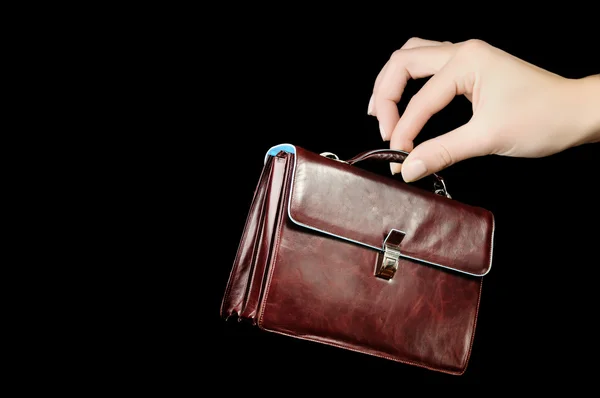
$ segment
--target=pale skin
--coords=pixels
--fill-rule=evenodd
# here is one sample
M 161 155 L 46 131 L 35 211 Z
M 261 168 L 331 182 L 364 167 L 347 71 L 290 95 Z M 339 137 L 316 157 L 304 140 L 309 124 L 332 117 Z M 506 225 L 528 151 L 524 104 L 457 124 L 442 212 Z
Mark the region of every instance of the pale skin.
M 392 174 L 401 173 L 406 182 L 414 181 L 469 158 L 491 154 L 532 158 L 548 156 L 579 145 L 600 142 L 600 74 L 577 79 L 568 79 L 540 68 L 479 40 L 471 40 L 458 43 L 442 42 L 413 38 L 393 54 L 377 76 L 367 114 L 377 117 L 383 141 L 390 141 L 390 148 L 411 152 L 404 163 L 391 165 Z M 458 95 L 463 95 L 472 103 L 473 115 L 465 125 L 415 146 L 413 142 L 430 117 L 445 107 Z M 404 112 L 400 118 L 397 105 L 409 80 L 430 77 L 429 81 L 410 100 Z

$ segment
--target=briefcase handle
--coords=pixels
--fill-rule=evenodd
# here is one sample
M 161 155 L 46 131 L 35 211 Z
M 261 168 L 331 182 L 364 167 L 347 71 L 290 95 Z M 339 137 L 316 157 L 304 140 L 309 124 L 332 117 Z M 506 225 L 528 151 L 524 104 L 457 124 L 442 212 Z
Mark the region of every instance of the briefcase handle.
M 321 153 L 322 156 L 333 158 L 351 165 L 353 165 L 361 161 L 370 159 L 373 160 L 398 163 L 403 163 L 406 158 L 409 154 L 408 152 L 402 150 L 386 149 L 377 149 L 364 152 L 361 153 L 348 160 L 344 161 L 340 160 L 335 154 L 328 152 Z M 450 193 L 449 195 L 444 179 L 440 175 L 433 173 L 432 175 L 434 179 L 434 192 L 439 195 L 444 196 L 451 199 Z

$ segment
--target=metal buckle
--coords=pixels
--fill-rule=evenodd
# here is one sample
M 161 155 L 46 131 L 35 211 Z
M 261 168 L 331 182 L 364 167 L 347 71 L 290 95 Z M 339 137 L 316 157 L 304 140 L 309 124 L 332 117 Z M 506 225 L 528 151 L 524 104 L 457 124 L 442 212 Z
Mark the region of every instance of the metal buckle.
M 378 255 L 378 260 L 376 266 L 375 276 L 382 278 L 382 279 L 389 280 L 393 278 L 398 269 L 398 264 L 401 252 L 399 247 L 406 233 L 395 229 L 391 229 L 383 243 L 384 253 Z
M 434 192 L 439 195 L 444 196 L 450 199 L 452 199 L 451 195 L 448 192 L 446 187 L 445 182 L 441 176 L 437 175 L 436 174 L 437 179 L 438 180 L 434 182 Z

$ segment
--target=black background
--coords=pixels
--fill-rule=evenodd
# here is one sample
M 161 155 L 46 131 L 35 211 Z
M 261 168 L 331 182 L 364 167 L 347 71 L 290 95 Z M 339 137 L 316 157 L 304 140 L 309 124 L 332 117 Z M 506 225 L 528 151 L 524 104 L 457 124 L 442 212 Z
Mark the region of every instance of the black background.
M 25 65 L 20 76 L 8 74 L 6 80 L 23 87 L 18 93 L 43 109 L 28 107 L 9 95 L 9 102 L 25 111 L 19 120 L 26 157 L 14 145 L 5 147 L 17 160 L 8 162 L 8 170 L 32 167 L 34 178 L 18 178 L 26 189 L 6 187 L 7 195 L 23 194 L 23 211 L 6 205 L 6 214 L 16 214 L 19 226 L 40 240 L 24 239 L 16 267 L 7 259 L 7 269 L 24 272 L 23 283 L 7 276 L 6 308 L 20 317 L 6 320 L 6 347 L 17 353 L 6 360 L 10 372 L 19 376 L 18 388 L 77 390 L 138 393 L 142 390 L 167 396 L 238 395 L 340 394 L 390 396 L 422 394 L 432 385 L 486 384 L 513 387 L 526 380 L 537 387 L 565 382 L 570 387 L 597 381 L 597 307 L 600 144 L 582 146 L 542 159 L 521 159 L 492 156 L 467 160 L 442 171 L 454 200 L 490 209 L 496 220 L 494 264 L 484 281 L 478 323 L 469 368 L 463 376 L 452 376 L 273 333 L 220 317 L 220 305 L 267 148 L 288 142 L 316 152 L 331 151 L 345 159 L 365 150 L 383 148 L 376 119 L 366 114 L 374 79 L 392 52 L 412 37 L 455 42 L 478 38 L 562 76 L 577 78 L 599 72 L 597 14 L 568 3 L 550 17 L 548 3 L 533 10 L 537 15 L 522 16 L 523 8 L 493 2 L 474 6 L 457 3 L 415 5 L 366 3 L 329 5 L 196 2 L 187 7 L 159 3 L 84 10 L 64 7 L 51 13 L 36 7 L 24 14 L 27 23 L 13 22 L 9 40 L 24 56 L 8 54 L 7 60 Z M 417 139 L 417 144 L 466 122 L 472 114 L 469 101 L 459 98 L 430 120 Z M 424 81 L 410 81 L 399 107 L 401 111 Z M 21 34 L 32 39 L 24 45 L 13 40 Z M 21 238 L 19 230 L 8 228 L 9 238 Z M 44 23 L 36 26 L 35 10 Z M 36 143 L 44 157 L 32 150 Z M 32 130 L 29 121 L 41 122 Z
M 243 323 L 222 320 L 218 312 L 266 149 L 280 143 L 291 143 L 315 152 L 332 151 L 343 159 L 369 149 L 387 147 L 380 137 L 376 119 L 367 115 L 367 106 L 375 77 L 390 55 L 411 37 L 457 42 L 476 37 L 557 74 L 575 78 L 600 72 L 600 65 L 596 59 L 598 35 L 587 23 L 576 23 L 576 29 L 563 27 L 562 19 L 502 19 L 496 24 L 461 22 L 465 18 L 437 23 L 433 17 L 409 11 L 392 19 L 349 20 L 341 15 L 278 13 L 271 15 L 244 17 L 244 12 L 220 19 L 215 27 L 202 26 L 202 41 L 189 51 L 200 58 L 197 92 L 191 92 L 199 129 L 189 132 L 201 141 L 186 151 L 195 152 L 185 191 L 196 201 L 186 223 L 192 232 L 179 246 L 191 252 L 184 263 L 187 270 L 172 288 L 187 289 L 184 315 L 173 308 L 172 328 L 181 327 L 187 344 L 175 341 L 167 363 L 160 361 L 159 369 L 170 369 L 177 383 L 201 378 L 202 383 L 237 395 L 246 391 L 261 393 L 271 390 L 291 393 L 300 388 L 316 391 L 323 387 L 369 387 L 377 394 L 381 388 L 401 389 L 413 385 L 480 383 L 510 384 L 515 381 L 556 382 L 588 379 L 591 369 L 585 362 L 596 358 L 596 329 L 592 322 L 597 314 L 596 282 L 592 276 L 598 265 L 598 164 L 600 152 L 598 145 L 584 145 L 544 159 L 522 159 L 494 156 L 467 160 L 442 171 L 454 200 L 490 209 L 496 217 L 495 251 L 492 270 L 484 280 L 479 319 L 469 367 L 464 376 L 452 376 L 263 331 Z M 470 119 L 470 103 L 461 97 L 432 118 L 417 138 L 417 143 L 452 129 Z M 401 110 L 424 81 L 411 81 L 399 106 Z

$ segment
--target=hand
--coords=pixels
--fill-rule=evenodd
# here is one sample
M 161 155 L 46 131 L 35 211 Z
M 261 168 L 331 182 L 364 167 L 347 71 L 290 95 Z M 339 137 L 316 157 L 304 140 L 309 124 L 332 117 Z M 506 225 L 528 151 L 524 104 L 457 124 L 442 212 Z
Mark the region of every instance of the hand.
M 389 140 L 391 149 L 402 149 L 410 153 L 403 165 L 391 164 L 393 174 L 401 171 L 405 182 L 413 181 L 471 157 L 492 154 L 523 157 L 540 157 L 550 155 L 574 146 L 600 140 L 600 74 L 581 79 L 567 79 L 528 63 L 482 41 L 472 40 L 455 44 L 413 38 L 392 55 L 377 77 L 369 106 L 369 114 L 377 117 L 384 142 Z M 463 95 L 472 102 L 473 115 L 468 123 L 452 131 L 422 143 L 413 149 L 413 141 L 430 117 L 450 103 L 456 95 Z M 411 98 L 401 118 L 398 113 L 397 104 L 409 79 L 422 78 L 432 76 L 419 92 Z

